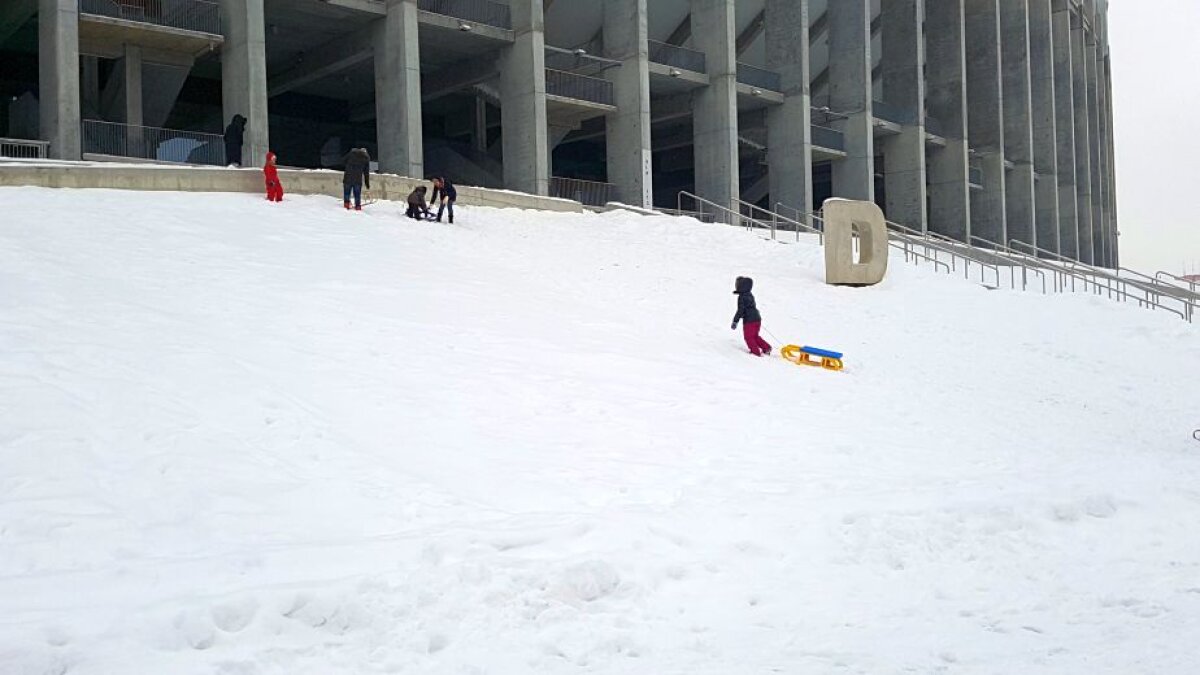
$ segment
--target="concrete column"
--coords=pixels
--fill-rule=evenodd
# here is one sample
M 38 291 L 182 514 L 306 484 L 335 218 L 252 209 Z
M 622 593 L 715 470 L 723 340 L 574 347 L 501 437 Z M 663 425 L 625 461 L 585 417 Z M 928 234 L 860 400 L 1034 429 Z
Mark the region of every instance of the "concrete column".
M 1004 112 L 1004 138 L 1005 160 L 1011 167 L 1005 177 L 1006 240 L 1000 243 L 1008 244 L 1011 238 L 1036 246 L 1035 180 L 1033 154 L 1032 104 L 1028 9 L 1027 0 L 1000 0 L 1001 14 L 1002 103 Z
M 121 61 L 125 80 L 125 94 L 124 119 L 126 124 L 132 126 L 143 126 L 143 66 L 142 51 L 139 46 L 125 44 L 124 49 L 124 56 Z
M 1054 52 L 1051 6 L 1051 0 L 1029 0 L 1029 32 L 1033 133 L 1033 150 L 1034 168 L 1038 176 L 1035 186 L 1036 237 L 1039 247 L 1056 253 L 1060 253 L 1057 148 L 1058 143 L 1056 126 Z
M 783 105 L 770 107 L 767 112 L 769 191 L 772 204 L 781 203 L 807 214 L 814 210 L 812 180 L 811 105 L 810 75 L 809 0 L 766 0 L 764 19 L 767 68 L 779 73 L 785 98 Z
M 39 119 L 41 139 L 50 142 L 50 156 L 57 159 L 79 160 L 82 154 L 81 133 L 80 66 L 78 27 L 78 0 L 39 0 L 38 10 L 39 42 Z
M 543 0 L 512 0 L 510 8 L 515 39 L 514 43 L 502 51 L 500 62 L 500 92 L 503 128 L 502 135 L 505 184 L 507 188 L 539 195 L 548 195 L 550 170 L 546 104 Z
M 930 199 L 929 230 L 967 242 L 970 232 L 970 201 L 966 67 L 965 25 L 963 0 L 926 0 L 926 78 L 928 115 L 937 120 L 947 146 L 931 150 L 927 158 L 928 186 Z
M 1100 99 L 1098 81 L 1098 49 L 1096 39 L 1096 24 L 1093 16 L 1090 31 L 1085 34 L 1086 93 L 1087 97 L 1089 138 L 1089 160 L 1092 168 L 1091 175 L 1092 222 L 1093 234 L 1093 263 L 1102 266 L 1107 264 L 1107 224 L 1103 207 L 1105 198 L 1104 161 L 1102 149 L 1104 145 L 1104 132 L 1100 120 Z
M 1106 52 L 1102 71 L 1104 75 L 1103 89 L 1105 93 L 1105 109 L 1108 155 L 1108 178 L 1110 188 L 1106 207 L 1109 211 L 1108 221 L 1110 225 L 1111 258 L 1110 263 L 1113 268 L 1120 266 L 1119 245 L 1119 222 L 1117 218 L 1117 210 L 1115 162 L 1116 157 L 1115 152 L 1113 110 L 1111 58 L 1108 52 L 1107 35 L 1105 42 Z
M 651 135 L 651 112 L 649 78 L 647 0 L 604 0 L 603 34 L 605 56 L 621 62 L 621 67 L 609 69 L 605 75 L 613 82 L 617 109 L 606 117 L 608 182 L 616 186 L 617 199 L 625 203 L 646 208 L 653 207 Z
M 139 46 L 126 44 L 121 62 L 125 84 L 124 92 L 125 96 L 124 119 L 127 126 L 126 133 L 127 146 L 126 151 L 130 157 L 145 157 L 144 117 L 143 94 L 143 66 L 142 51 Z
M 482 153 L 486 153 L 488 149 L 487 103 L 485 99 L 477 95 L 474 100 L 473 113 L 472 142 L 475 150 Z
M 1094 249 L 1093 220 L 1091 193 L 1091 161 L 1090 157 L 1091 137 L 1088 114 L 1087 76 L 1085 35 L 1081 15 L 1071 11 L 1071 30 L 1074 134 L 1076 193 L 1078 220 L 1078 261 L 1089 264 L 1095 261 Z
M 1003 93 L 1001 75 L 1000 23 L 998 0 L 966 0 L 966 14 L 969 140 L 980 161 L 983 173 L 983 189 L 972 192 L 972 235 L 997 243 L 1007 242 L 1005 184 Z
M 736 28 L 734 0 L 691 0 L 691 23 L 693 47 L 705 54 L 710 85 L 697 90 L 693 96 L 693 144 L 696 195 L 721 205 L 732 207 L 735 200 L 740 197 L 736 65 Z
M 1078 260 L 1078 208 L 1076 195 L 1073 84 L 1073 64 L 1071 43 L 1070 14 L 1067 8 L 1067 0 L 1052 0 L 1052 39 L 1054 70 L 1056 141 L 1056 150 L 1060 255 Z
M 262 0 L 220 0 L 222 29 L 225 39 L 221 52 L 222 71 L 223 123 L 227 125 L 235 114 L 242 114 L 247 120 L 244 138 L 242 166 L 258 166 L 264 161 L 266 152 L 270 149 L 265 47 L 265 27 Z
M 380 171 L 416 178 L 424 178 L 420 57 L 418 11 L 416 0 L 387 0 L 386 15 L 378 22 L 374 38 L 374 59 L 377 143 L 377 152 Z
M 900 135 L 886 138 L 883 146 L 886 195 L 885 212 L 889 220 L 922 232 L 928 230 L 926 156 L 925 151 L 925 78 L 923 74 L 925 47 L 923 34 L 924 0 L 882 0 L 881 9 L 882 39 L 882 84 L 884 101 L 903 110 L 911 116 L 911 121 L 904 125 Z
M 874 179 L 874 124 L 872 108 L 871 0 L 838 0 L 830 3 L 827 10 L 829 53 L 828 79 L 830 108 L 848 117 L 840 123 L 840 130 L 844 133 L 846 157 L 832 164 L 832 191 L 834 196 L 875 202 Z

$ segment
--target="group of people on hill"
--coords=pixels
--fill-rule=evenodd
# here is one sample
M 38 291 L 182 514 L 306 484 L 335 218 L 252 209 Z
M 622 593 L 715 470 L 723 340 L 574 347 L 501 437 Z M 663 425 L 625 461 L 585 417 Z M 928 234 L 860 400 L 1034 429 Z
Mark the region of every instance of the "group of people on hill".
M 457 198 L 456 187 L 448 180 L 441 176 L 432 178 L 433 186 L 432 198 L 426 201 L 427 188 L 423 186 L 416 187 L 407 199 L 408 207 L 406 215 L 414 219 L 434 220 L 441 222 L 444 214 L 448 213 L 448 223 L 454 223 L 454 208 Z M 362 211 L 362 189 L 370 190 L 370 156 L 365 147 L 353 148 L 344 158 L 343 186 L 344 209 Z M 241 166 L 244 133 L 247 120 L 243 115 L 235 114 L 223 133 L 227 166 Z M 267 200 L 274 202 L 282 202 L 284 191 L 278 175 L 275 153 L 268 151 L 263 169 Z M 436 216 L 429 207 L 432 203 L 439 204 Z
M 426 201 L 427 187 L 418 185 L 408 197 L 407 216 L 414 219 L 442 221 L 443 215 L 448 213 L 448 222 L 454 224 L 454 208 L 457 198 L 457 191 L 454 185 L 444 177 L 439 176 L 432 179 L 433 187 L 432 198 Z M 343 203 L 346 210 L 362 211 L 362 189 L 370 189 L 370 156 L 366 148 L 359 147 L 351 150 L 344 158 L 343 185 Z M 275 152 L 267 152 L 263 169 L 267 200 L 274 202 L 282 202 L 284 191 L 278 173 L 276 162 L 277 158 Z M 430 203 L 438 203 L 438 209 L 435 215 L 429 207 Z

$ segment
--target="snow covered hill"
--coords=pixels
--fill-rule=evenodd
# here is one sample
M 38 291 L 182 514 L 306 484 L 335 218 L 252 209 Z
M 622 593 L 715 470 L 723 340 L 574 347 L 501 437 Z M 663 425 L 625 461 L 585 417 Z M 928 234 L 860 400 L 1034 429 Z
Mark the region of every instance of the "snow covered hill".
M 742 673 L 1192 674 L 1200 625 L 1200 451 L 1189 433 L 1200 424 L 1200 332 L 1175 318 L 1089 298 L 996 291 L 894 262 L 888 281 L 871 290 L 826 287 L 819 248 L 768 242 L 738 229 L 633 214 L 559 215 L 462 207 L 456 226 L 408 222 L 393 203 L 347 214 L 333 198 L 293 197 L 277 207 L 253 196 L 5 188 L 0 193 L 0 669 L 5 675 L 438 673 Z M 813 344 L 847 352 L 847 371 L 832 373 L 749 356 L 730 327 L 735 275 L 752 275 L 768 341 Z

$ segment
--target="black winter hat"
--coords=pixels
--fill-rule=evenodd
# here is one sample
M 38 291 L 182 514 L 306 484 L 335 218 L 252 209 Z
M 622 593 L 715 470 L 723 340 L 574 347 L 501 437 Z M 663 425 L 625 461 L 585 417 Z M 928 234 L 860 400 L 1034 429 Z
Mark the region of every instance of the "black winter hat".
M 739 294 L 751 292 L 753 286 L 753 282 L 752 278 L 744 277 L 737 277 L 735 284 L 735 289 L 734 294 Z

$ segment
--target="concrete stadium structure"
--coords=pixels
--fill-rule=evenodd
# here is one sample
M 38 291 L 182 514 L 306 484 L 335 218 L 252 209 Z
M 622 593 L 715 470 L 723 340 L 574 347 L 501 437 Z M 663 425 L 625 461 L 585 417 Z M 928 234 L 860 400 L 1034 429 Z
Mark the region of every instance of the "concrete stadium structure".
M 50 157 L 222 163 L 220 132 L 235 113 L 248 117 L 243 162 L 257 165 L 270 147 L 291 167 L 335 166 L 348 147 L 366 145 L 384 171 L 415 177 L 444 173 L 462 183 L 646 206 L 673 207 L 681 190 L 734 209 L 741 202 L 811 213 L 831 196 L 874 201 L 898 224 L 967 241 L 1027 242 L 1054 254 L 1109 268 L 1118 265 L 1107 0 L 347 0 L 5 0 L 0 6 L 1 136 L 40 141 Z

